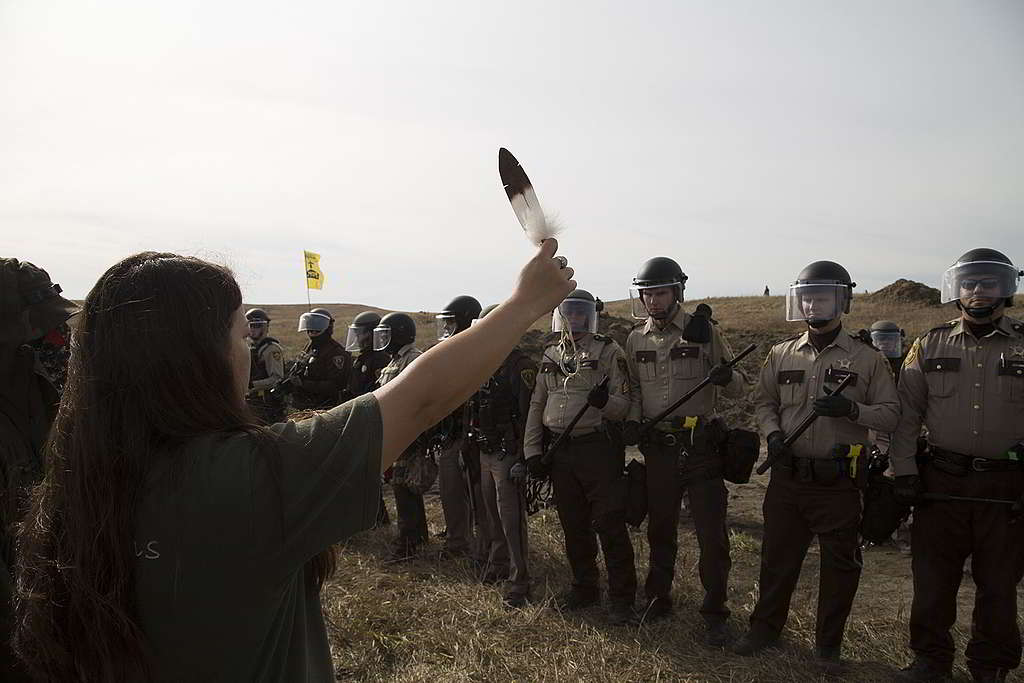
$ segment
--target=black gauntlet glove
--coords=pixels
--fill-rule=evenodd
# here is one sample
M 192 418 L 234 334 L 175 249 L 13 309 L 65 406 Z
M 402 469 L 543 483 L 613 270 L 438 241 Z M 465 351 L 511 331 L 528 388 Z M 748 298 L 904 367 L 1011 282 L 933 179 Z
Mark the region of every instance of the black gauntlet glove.
M 595 408 L 602 409 L 606 406 L 609 400 L 609 392 L 607 383 L 601 383 L 591 389 L 587 397 L 587 403 Z
M 792 452 L 789 446 L 785 444 L 785 438 L 781 431 L 775 431 L 768 436 L 767 443 L 768 459 L 774 463 L 781 459 L 785 460 L 792 456 Z
M 624 445 L 629 446 L 638 445 L 640 439 L 639 422 L 631 420 L 629 420 L 623 423 L 622 434 Z
M 544 464 L 543 460 L 543 456 L 537 455 L 526 459 L 526 466 L 529 473 L 532 477 L 539 479 L 546 478 L 550 472 L 549 466 Z
M 894 477 L 894 494 L 898 502 L 908 505 L 914 505 L 920 501 L 920 497 L 924 492 L 924 487 L 918 475 L 903 475 Z
M 827 417 L 842 417 L 853 416 L 857 406 L 854 402 L 840 394 L 834 394 L 827 396 L 818 398 L 814 400 L 812 408 L 816 415 Z
M 721 387 L 728 385 L 732 379 L 733 372 L 732 367 L 724 364 L 720 364 L 712 368 L 709 374 L 709 380 L 711 384 Z

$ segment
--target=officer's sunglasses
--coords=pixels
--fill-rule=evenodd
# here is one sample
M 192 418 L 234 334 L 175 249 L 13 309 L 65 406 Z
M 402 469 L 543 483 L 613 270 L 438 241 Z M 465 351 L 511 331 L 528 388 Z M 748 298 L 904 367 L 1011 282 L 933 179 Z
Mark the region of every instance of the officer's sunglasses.
M 968 291 L 973 290 L 979 286 L 983 289 L 988 290 L 994 289 L 998 287 L 1000 282 L 998 278 L 987 278 L 983 279 L 965 279 L 961 280 L 960 285 L 961 289 Z

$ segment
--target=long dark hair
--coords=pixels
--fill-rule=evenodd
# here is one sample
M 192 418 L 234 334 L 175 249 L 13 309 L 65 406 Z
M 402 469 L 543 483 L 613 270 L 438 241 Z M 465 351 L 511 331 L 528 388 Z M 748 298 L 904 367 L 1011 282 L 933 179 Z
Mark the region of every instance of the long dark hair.
M 18 655 L 36 678 L 58 681 L 118 681 L 148 678 L 146 638 L 138 623 L 134 587 L 136 513 L 153 459 L 168 454 L 200 434 L 262 431 L 238 392 L 228 352 L 228 336 L 243 298 L 229 269 L 194 258 L 149 251 L 126 258 L 105 272 L 87 297 L 73 340 L 68 380 L 47 447 L 44 479 L 32 493 L 31 505 L 19 533 L 17 622 L 14 643 Z

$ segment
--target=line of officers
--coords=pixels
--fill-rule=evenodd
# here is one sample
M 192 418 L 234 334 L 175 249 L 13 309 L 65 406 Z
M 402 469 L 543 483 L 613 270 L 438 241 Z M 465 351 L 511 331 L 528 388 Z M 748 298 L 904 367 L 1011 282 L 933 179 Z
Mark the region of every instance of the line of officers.
M 428 538 L 422 496 L 435 462 L 446 528 L 443 555 L 475 559 L 485 583 L 505 582 L 504 602 L 515 608 L 531 600 L 524 487 L 529 480 L 550 479 L 572 578 L 556 604 L 567 611 L 600 603 L 598 546 L 604 555 L 609 622 L 663 619 L 672 613 L 680 503 L 686 493 L 699 547 L 698 574 L 705 594 L 699 609 L 709 647 L 729 645 L 728 577 L 731 566 L 725 478 L 729 468 L 731 430 L 717 413 L 720 396 L 742 398 L 753 386 L 756 420 L 773 466 L 763 505 L 764 522 L 758 597 L 747 632 L 731 644 L 732 652 L 749 656 L 778 644 L 809 545 L 816 537 L 821 552 L 814 653 L 824 665 L 842 668 L 841 644 L 863 567 L 860 534 L 867 452 L 875 445 L 887 450 L 896 497 L 914 508 L 910 642 L 915 659 L 896 675 L 902 680 L 929 681 L 949 679 L 955 654 L 951 630 L 964 566 L 969 557 L 977 592 L 966 662 L 975 681 L 1000 681 L 1021 662 L 1015 588 L 1024 574 L 1024 523 L 1015 523 L 1024 502 L 1024 324 L 1005 314 L 1023 274 L 1001 251 L 976 248 L 959 257 L 942 275 L 941 303 L 955 303 L 959 316 L 919 337 L 904 356 L 902 330 L 889 321 L 874 325 L 869 336 L 843 329 L 855 286 L 845 267 L 827 260 L 804 267 L 786 294 L 786 320 L 805 322 L 805 331 L 773 345 L 755 381 L 730 363 L 733 351 L 709 313 L 690 315 L 682 307 L 687 277 L 674 259 L 656 256 L 642 265 L 629 290 L 635 324 L 623 347 L 597 330 L 600 302 L 586 290 L 576 290 L 552 313 L 552 333 L 538 366 L 517 349 L 472 399 L 409 449 L 395 465 L 405 474 L 392 480 L 398 514 L 395 559 L 409 557 Z M 314 365 L 330 371 L 338 401 L 391 381 L 417 357 L 415 321 L 405 313 L 361 314 L 351 324 L 346 348 L 337 345 L 322 362 L 316 340 L 333 328 L 329 312 L 315 309 L 299 323 L 312 337 L 293 397 L 323 396 Z M 639 610 L 634 553 L 627 529 L 625 448 L 637 444 L 644 457 L 649 565 Z M 266 340 L 267 316 L 258 310 L 252 314 L 254 407 L 266 396 L 281 347 Z M 460 295 L 437 316 L 439 340 L 454 336 L 487 315 L 474 298 Z M 651 421 L 706 378 L 708 385 L 667 417 Z M 785 439 L 811 414 L 816 418 L 796 441 Z

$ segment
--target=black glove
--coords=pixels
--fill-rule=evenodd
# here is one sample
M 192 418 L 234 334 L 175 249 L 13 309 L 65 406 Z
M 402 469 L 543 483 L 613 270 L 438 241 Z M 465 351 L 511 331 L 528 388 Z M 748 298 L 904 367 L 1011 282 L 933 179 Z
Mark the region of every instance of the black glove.
M 897 501 L 906 505 L 914 505 L 919 502 L 921 496 L 924 492 L 924 486 L 917 475 L 901 475 L 894 478 L 894 494 Z
M 622 434 L 624 445 L 629 446 L 639 445 L 640 436 L 640 422 L 629 420 L 623 423 Z
M 791 457 L 792 452 L 789 446 L 785 444 L 785 438 L 781 431 L 775 431 L 768 436 L 767 443 L 768 459 L 773 462 Z
M 511 465 L 508 476 L 510 481 L 517 485 L 521 485 L 525 484 L 527 477 L 527 467 L 521 460 Z
M 834 394 L 827 396 L 818 398 L 814 400 L 812 408 L 816 415 L 828 417 L 846 417 L 852 415 L 856 407 L 854 402 L 840 394 Z
M 595 408 L 602 409 L 606 406 L 609 400 L 609 392 L 607 383 L 601 383 L 591 389 L 587 397 L 587 403 Z
M 526 467 L 532 477 L 540 479 L 546 478 L 550 472 L 550 467 L 543 462 L 543 456 L 537 455 L 526 459 Z
M 711 384 L 718 386 L 723 387 L 729 384 L 732 378 L 733 371 L 730 365 L 721 364 L 712 368 L 709 374 L 709 380 Z

